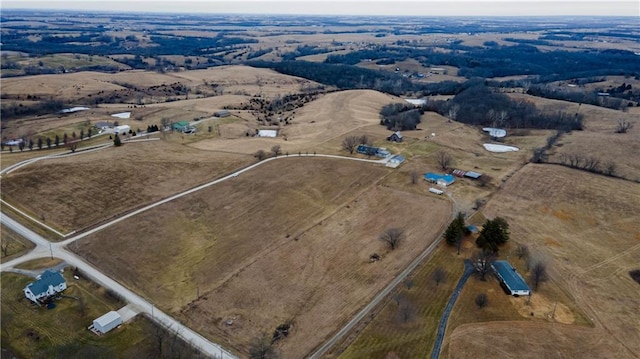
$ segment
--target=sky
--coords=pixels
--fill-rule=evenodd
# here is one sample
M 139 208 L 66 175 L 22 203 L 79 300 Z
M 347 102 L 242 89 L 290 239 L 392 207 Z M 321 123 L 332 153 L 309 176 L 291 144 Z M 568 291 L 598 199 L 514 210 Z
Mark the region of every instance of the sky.
M 404 0 L 397 1 L 381 0 L 348 0 L 344 1 L 326 0 L 305 0 L 291 1 L 269 0 L 237 0 L 233 1 L 205 0 L 132 0 L 128 1 L 118 0 L 105 1 L 101 0 L 34 1 L 30 0 L 1 0 L 0 9 L 64 9 L 92 11 L 140 12 L 244 14 L 300 14 L 323 15 L 401 15 L 424 16 L 554 16 L 571 15 L 586 16 L 590 15 L 605 16 L 638 16 L 640 25 L 640 0 L 602 0 L 598 1 L 566 0 L 562 1 L 548 0 Z

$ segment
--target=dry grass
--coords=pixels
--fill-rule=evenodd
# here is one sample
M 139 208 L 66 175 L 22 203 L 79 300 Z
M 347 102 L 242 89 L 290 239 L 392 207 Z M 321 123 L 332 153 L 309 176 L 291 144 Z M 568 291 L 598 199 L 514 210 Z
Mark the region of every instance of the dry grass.
M 542 284 L 540 291 L 543 301 L 536 303 L 542 320 L 529 323 L 495 322 L 460 325 L 451 332 L 449 342 L 449 358 L 466 357 L 472 353 L 477 356 L 504 355 L 530 358 L 560 356 L 576 356 L 633 358 L 640 354 L 640 342 L 637 329 L 640 324 L 637 316 L 628 314 L 638 312 L 640 304 L 637 294 L 637 286 L 628 275 L 628 271 L 634 268 L 640 260 L 640 228 L 635 214 L 640 206 L 640 190 L 637 184 L 550 165 L 527 165 L 510 179 L 488 204 L 484 212 L 490 217 L 500 215 L 508 220 L 512 237 L 528 244 L 534 253 L 550 261 L 551 282 Z M 568 312 L 574 314 L 576 322 L 572 325 L 547 323 L 551 303 L 556 301 L 566 306 L 564 322 L 571 322 Z M 574 325 L 592 321 L 594 328 Z M 581 311 L 587 316 L 581 319 Z M 473 322 L 469 318 L 460 321 Z
M 64 294 L 82 299 L 85 311 L 83 315 L 79 302 L 75 299 L 66 297 L 56 301 L 56 307 L 50 310 L 44 307 L 37 307 L 24 297 L 22 289 L 34 279 L 15 274 L 1 273 L 2 292 L 1 305 L 2 311 L 2 336 L 3 356 L 7 348 L 16 356 L 34 358 L 57 357 L 113 357 L 126 358 L 159 357 L 156 347 L 157 342 L 155 334 L 160 333 L 149 320 L 141 316 L 101 337 L 97 336 L 86 329 L 94 319 L 111 310 L 118 310 L 123 304 L 111 296 L 102 288 L 89 281 L 72 279 L 71 272 L 65 274 L 68 287 Z M 164 334 L 168 343 L 170 334 Z
M 47 222 L 66 231 L 79 229 L 110 217 L 206 182 L 240 167 L 252 161 L 248 156 L 197 151 L 180 145 L 164 141 L 153 141 L 140 143 L 130 143 L 120 147 L 114 147 L 92 153 L 64 158 L 40 161 L 5 176 L 2 180 L 2 197 L 13 204 L 37 214 L 45 213 Z
M 361 331 L 353 334 L 354 338 L 347 338 L 352 341 L 346 349 L 338 347 L 326 357 L 355 358 L 383 358 L 391 352 L 401 358 L 422 358 L 429 357 L 433 347 L 438 325 L 446 304 L 463 271 L 462 257 L 456 255 L 455 250 L 445 245 L 440 245 L 424 264 L 417 269 L 409 278 L 412 284 L 410 289 L 403 283 L 393 295 L 388 298 L 385 305 Z M 407 300 L 414 304 L 415 314 L 411 321 L 406 323 L 398 317 L 400 308 L 396 299 L 402 297 L 401 301 Z M 433 278 L 433 274 L 437 267 L 446 271 L 446 279 L 438 285 Z
M 365 129 L 374 128 L 378 134 L 377 138 L 382 138 L 388 132 L 384 127 L 377 125 L 379 121 L 379 110 L 386 104 L 401 101 L 401 99 L 375 91 L 367 90 L 355 90 L 331 93 L 307 104 L 295 113 L 292 125 L 282 127 L 277 138 L 245 138 L 245 132 L 254 128 L 251 124 L 247 123 L 239 128 L 235 123 L 233 129 L 221 125 L 221 131 L 228 133 L 227 138 L 197 142 L 190 146 L 206 150 L 221 150 L 249 154 L 255 153 L 259 149 L 269 150 L 275 144 L 281 145 L 283 152 L 297 153 L 299 151 L 315 151 L 326 153 L 328 148 L 332 153 L 339 150 L 342 139 L 348 135 Z
M 287 321 L 293 322 L 293 333 L 279 347 L 287 357 L 302 357 L 336 330 L 439 234 L 450 217 L 450 205 L 441 198 L 426 197 L 374 185 L 390 171 L 371 164 L 316 158 L 291 158 L 270 163 L 235 179 L 159 207 L 137 218 L 126 221 L 81 242 L 77 251 L 106 272 L 173 313 L 196 330 L 241 352 L 245 352 L 250 339 L 263 331 L 271 332 L 278 325 Z M 389 252 L 376 237 L 389 225 L 405 228 L 407 240 L 395 251 Z M 379 263 L 369 263 L 369 255 L 376 252 L 384 257 Z M 227 319 L 234 319 L 232 327 L 225 324 Z M 415 213 L 421 213 L 420 221 L 416 220 Z
M 33 243 L 23 238 L 13 231 L 7 228 L 4 224 L 0 226 L 0 244 L 2 247 L 2 251 L 0 254 L 0 262 L 5 262 L 22 255 L 34 247 Z

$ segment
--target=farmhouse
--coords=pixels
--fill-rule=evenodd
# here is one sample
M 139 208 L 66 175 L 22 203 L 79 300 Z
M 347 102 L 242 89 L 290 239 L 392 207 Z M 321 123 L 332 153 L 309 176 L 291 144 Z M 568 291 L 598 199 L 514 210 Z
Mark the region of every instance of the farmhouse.
M 121 324 L 122 324 L 122 317 L 115 311 L 111 311 L 94 320 L 92 325 L 87 328 L 96 334 L 101 335 L 107 333 Z
M 426 173 L 424 176 L 425 180 L 432 183 L 435 183 L 441 186 L 446 187 L 454 183 L 455 179 L 453 175 L 448 174 L 442 175 L 443 174 L 430 173 Z
M 189 126 L 189 122 L 187 121 L 178 121 L 180 122 L 175 122 L 171 124 L 172 131 L 173 130 L 184 132 Z
M 395 132 L 391 136 L 387 137 L 387 141 L 397 142 L 399 143 L 403 141 L 403 137 L 399 130 Z
M 530 295 L 531 290 L 513 266 L 507 260 L 500 260 L 493 263 L 492 267 L 503 288 L 504 288 L 507 293 L 517 297 L 521 295 Z
M 93 125 L 98 129 L 101 130 L 105 130 L 110 128 L 112 124 L 110 122 L 100 121 L 101 122 L 97 122 Z
M 46 270 L 39 276 L 38 276 L 36 281 L 28 284 L 24 289 L 25 297 L 37 304 L 43 303 L 52 297 L 64 291 L 67 287 L 66 282 L 60 273 Z

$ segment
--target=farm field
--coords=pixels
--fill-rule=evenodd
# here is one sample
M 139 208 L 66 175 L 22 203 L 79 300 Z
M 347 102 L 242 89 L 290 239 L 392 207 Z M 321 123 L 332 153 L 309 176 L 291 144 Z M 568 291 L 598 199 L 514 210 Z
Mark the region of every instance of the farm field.
M 457 256 L 454 249 L 441 244 L 427 260 L 386 300 L 386 304 L 377 312 L 374 319 L 367 323 L 361 331 L 353 334 L 355 338 L 351 341 L 335 347 L 327 358 L 382 358 L 394 355 L 401 358 L 425 358 L 430 356 L 437 332 L 438 325 L 446 304 L 464 269 L 463 256 Z M 439 283 L 434 280 L 434 274 L 437 269 L 444 270 L 445 274 L 444 279 Z
M 585 127 L 583 131 L 574 131 L 568 134 L 562 135 L 557 143 L 550 152 L 550 162 L 561 162 L 560 154 L 580 154 L 587 157 L 593 156 L 599 158 L 602 166 L 609 162 L 613 162 L 616 166 L 615 174 L 634 181 L 640 180 L 640 161 L 637 156 L 629 155 L 640 151 L 640 110 L 636 107 L 624 112 L 596 106 L 549 99 L 520 94 L 509 94 L 511 98 L 528 100 L 547 111 L 563 111 L 580 113 L 584 115 Z M 627 133 L 614 133 L 619 119 L 628 121 L 634 125 Z
M 271 333 L 279 324 L 292 323 L 292 334 L 277 346 L 288 357 L 302 357 L 329 336 L 437 237 L 450 218 L 451 204 L 439 196 L 421 196 L 376 184 L 391 171 L 379 165 L 323 158 L 286 158 L 265 164 L 234 179 L 164 205 L 80 241 L 73 249 L 102 270 L 156 303 L 202 334 L 242 353 L 246 353 L 249 341 L 262 332 Z M 395 251 L 389 251 L 377 237 L 389 226 L 404 228 L 408 238 Z M 370 264 L 369 255 L 379 253 L 383 259 Z
M 66 231 L 77 230 L 107 219 L 115 215 L 196 186 L 243 166 L 254 160 L 246 156 L 198 151 L 165 141 L 151 141 L 138 143 L 127 143 L 120 147 L 113 147 L 87 154 L 57 159 L 43 160 L 2 177 L 2 199 L 38 215 L 46 212 L 46 223 Z
M 67 296 L 56 301 L 56 308 L 37 307 L 24 297 L 22 290 L 33 278 L 11 273 L 2 273 L 1 278 L 2 340 L 3 346 L 19 357 L 38 358 L 50 357 L 135 358 L 147 357 L 166 358 L 182 355 L 193 355 L 192 351 L 183 343 L 178 341 L 177 345 L 171 344 L 173 334 L 159 329 L 144 317 L 140 316 L 105 335 L 99 337 L 86 329 L 95 319 L 111 310 L 117 310 L 125 305 L 96 285 L 83 279 L 73 280 L 70 270 L 64 274 L 68 287 L 63 294 Z M 158 350 L 158 340 L 159 336 L 164 353 Z M 78 300 L 73 298 L 81 298 L 82 304 Z
M 549 262 L 551 282 L 541 284 L 540 294 L 533 293 L 532 303 L 541 296 L 546 302 L 542 320 L 530 322 L 496 321 L 462 324 L 448 330 L 448 358 L 463 358 L 472 355 L 489 356 L 506 354 L 528 358 L 557 356 L 582 356 L 636 358 L 640 352 L 638 331 L 633 329 L 640 327 L 637 317 L 629 314 L 639 311 L 638 286 L 627 273 L 637 268 L 640 261 L 640 227 L 636 219 L 637 210 L 640 206 L 640 187 L 636 183 L 597 175 L 553 165 L 537 165 L 529 164 L 511 178 L 491 199 L 483 211 L 488 217 L 499 216 L 506 218 L 510 225 L 511 237 L 519 242 L 528 244 L 531 251 Z M 551 323 L 548 316 L 552 309 L 551 301 L 558 301 L 564 315 L 555 317 L 558 323 Z M 461 308 L 457 306 L 452 315 L 453 322 Z M 478 321 L 467 317 L 466 322 Z M 603 187 L 616 190 L 603 191 Z

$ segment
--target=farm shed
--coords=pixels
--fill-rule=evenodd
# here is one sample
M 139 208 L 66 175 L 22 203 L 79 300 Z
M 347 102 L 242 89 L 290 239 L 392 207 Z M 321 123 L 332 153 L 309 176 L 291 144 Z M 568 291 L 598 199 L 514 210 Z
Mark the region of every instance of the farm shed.
M 277 137 L 277 130 L 259 130 L 257 136 L 260 137 L 269 137 L 273 138 Z
M 503 288 L 510 294 L 514 296 L 526 295 L 530 295 L 531 290 L 513 266 L 507 260 L 498 260 L 493 263 L 492 267 Z
M 435 183 L 441 186 L 446 187 L 454 183 L 455 179 L 453 175 L 448 174 L 442 175 L 443 174 L 430 173 L 426 173 L 424 176 L 425 180 L 429 182 Z
M 439 195 L 443 194 L 444 192 L 444 191 L 431 187 L 430 189 L 429 187 L 429 192 Z
M 129 125 L 121 125 L 119 126 L 115 126 L 114 129 L 114 133 L 119 134 L 124 134 L 128 133 L 131 129 Z
M 403 141 L 403 137 L 399 130 L 390 135 L 391 136 L 387 137 L 387 141 L 397 142 L 399 143 Z
M 180 122 L 176 122 L 172 123 L 171 128 L 178 131 L 183 132 L 189 127 L 189 122 L 187 121 L 178 121 Z
M 356 150 L 357 153 L 368 155 L 370 156 L 377 155 L 380 149 L 378 147 L 374 147 L 365 145 L 359 145 Z
M 480 178 L 482 175 L 482 174 L 475 172 L 471 171 L 467 171 L 464 175 L 464 176 L 469 178 L 476 179 Z
M 392 157 L 391 157 L 385 166 L 395 168 L 397 167 L 405 161 L 405 157 L 401 155 L 396 155 Z
M 66 282 L 60 273 L 46 270 L 39 276 L 38 276 L 36 281 L 28 284 L 23 290 L 26 298 L 37 304 L 45 301 L 49 298 L 63 291 L 67 288 Z
M 89 329 L 100 334 L 104 334 L 115 328 L 119 325 L 123 323 L 120 315 L 115 311 L 111 311 L 94 320 L 92 326 L 89 327 Z
M 227 117 L 231 115 L 231 113 L 227 110 L 223 110 L 215 112 L 214 113 L 213 115 L 220 118 L 225 117 Z

